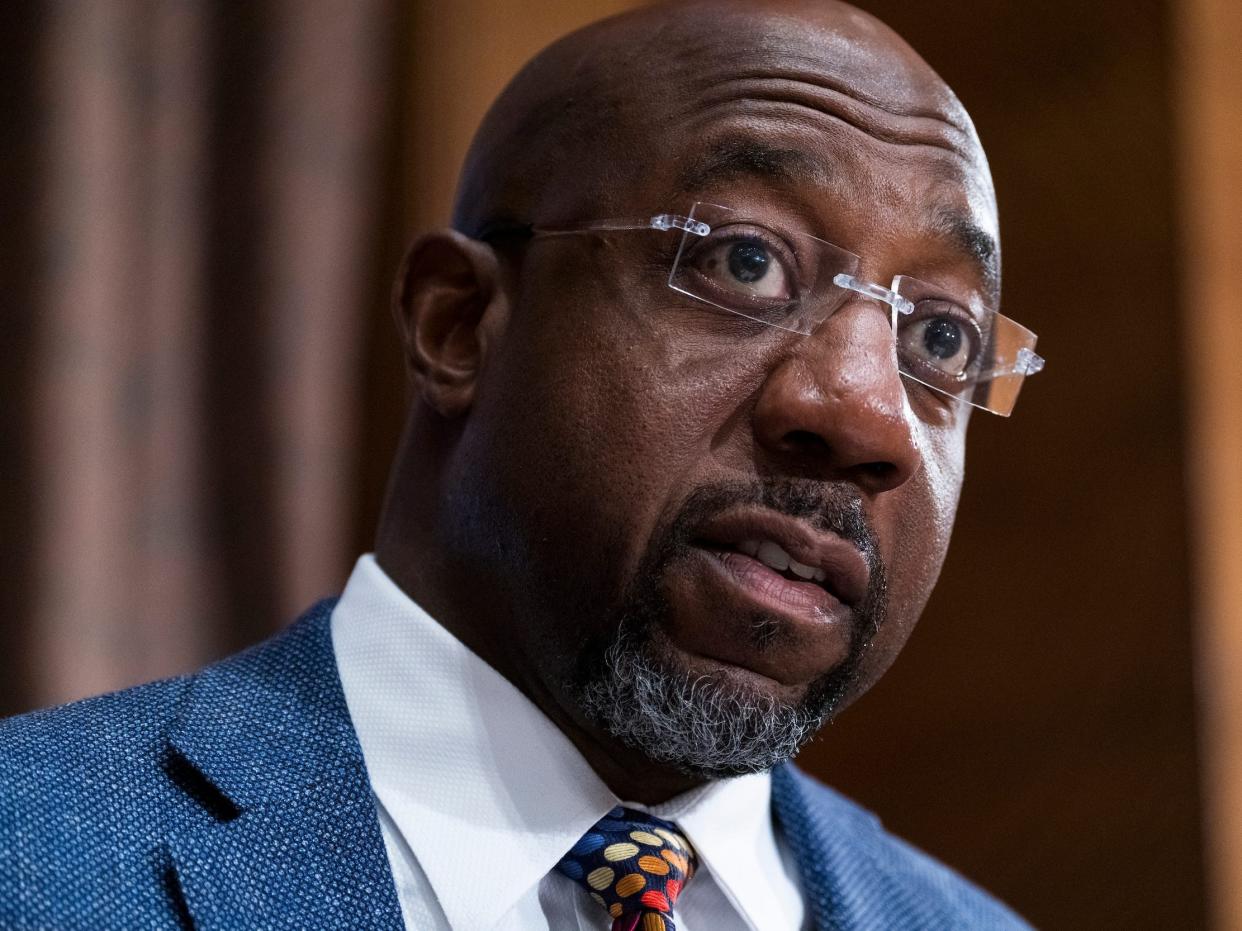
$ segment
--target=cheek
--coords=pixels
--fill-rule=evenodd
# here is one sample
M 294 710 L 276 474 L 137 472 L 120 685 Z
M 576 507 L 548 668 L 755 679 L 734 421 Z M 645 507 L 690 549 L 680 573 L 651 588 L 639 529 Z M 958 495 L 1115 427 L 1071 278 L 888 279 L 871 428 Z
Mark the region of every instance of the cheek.
M 915 540 L 923 556 L 913 561 L 928 568 L 917 583 L 929 594 L 937 579 L 947 551 L 964 479 L 965 449 L 965 433 L 968 422 L 968 414 L 947 428 L 938 428 L 920 424 L 917 436 L 922 456 L 922 467 L 913 482 L 916 494 L 923 506 L 907 512 L 901 535 L 913 548 Z
M 688 346 L 661 324 L 657 308 L 645 313 L 625 302 L 600 303 L 601 294 L 571 299 L 569 295 L 530 295 L 492 361 L 472 419 L 476 452 L 470 471 L 512 509 L 509 531 L 529 558 L 541 562 L 543 579 L 571 570 L 604 599 L 612 598 L 633 577 L 654 534 L 694 482 L 712 452 L 712 441 L 735 406 L 740 376 L 706 360 L 701 347 Z
M 886 556 L 889 579 L 889 614 L 884 628 L 873 643 L 864 672 L 865 688 L 875 681 L 892 663 L 912 632 L 938 579 L 948 548 L 964 476 L 965 423 L 946 429 L 920 427 L 918 435 L 923 458 L 922 468 L 899 491 L 900 499 L 895 501 L 891 551 Z
M 925 439 L 923 446 L 923 466 L 908 484 L 914 505 L 903 509 L 899 515 L 896 538 L 901 550 L 894 554 L 894 564 L 902 566 L 902 615 L 912 615 L 911 626 L 921 612 L 939 576 L 949 545 L 962 485 L 964 456 L 962 445 L 939 435 L 934 443 Z

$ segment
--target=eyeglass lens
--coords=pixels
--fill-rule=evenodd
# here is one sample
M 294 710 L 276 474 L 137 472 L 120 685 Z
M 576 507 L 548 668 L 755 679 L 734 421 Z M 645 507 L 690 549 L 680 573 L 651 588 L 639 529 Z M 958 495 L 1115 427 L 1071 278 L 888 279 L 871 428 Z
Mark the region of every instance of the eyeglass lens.
M 854 277 L 861 262 L 858 256 L 798 228 L 787 218 L 702 203 L 696 204 L 691 215 L 711 227 L 707 236 L 684 232 L 668 282 L 673 289 L 711 305 L 769 326 L 809 335 L 852 297 L 854 293 L 836 283 L 839 275 Z M 1027 370 L 1025 362 L 1032 354 L 1035 335 L 1015 322 L 975 302 L 959 299 L 928 283 L 908 276 L 897 276 L 891 290 L 910 302 L 896 301 L 910 313 L 887 307 L 894 330 L 899 371 L 921 384 L 976 406 L 1007 415 L 1012 409 Z

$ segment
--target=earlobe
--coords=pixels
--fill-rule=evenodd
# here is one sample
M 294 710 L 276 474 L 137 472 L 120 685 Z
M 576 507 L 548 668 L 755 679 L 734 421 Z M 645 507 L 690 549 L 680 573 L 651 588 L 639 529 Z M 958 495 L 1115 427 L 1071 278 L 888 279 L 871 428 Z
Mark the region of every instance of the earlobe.
M 485 322 L 504 309 L 497 304 L 506 300 L 499 278 L 499 261 L 490 245 L 469 238 L 451 228 L 424 235 L 414 242 L 407 254 L 395 288 L 393 307 L 408 370 L 428 403 L 445 417 L 457 417 L 470 407 L 489 342 Z

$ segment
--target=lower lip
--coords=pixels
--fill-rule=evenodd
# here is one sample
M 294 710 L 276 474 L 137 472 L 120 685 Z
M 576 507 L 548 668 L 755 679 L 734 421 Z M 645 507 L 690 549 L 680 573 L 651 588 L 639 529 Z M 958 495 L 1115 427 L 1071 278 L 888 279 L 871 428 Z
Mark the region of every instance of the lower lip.
M 705 550 L 721 568 L 726 576 L 750 599 L 775 612 L 809 617 L 816 620 L 828 620 L 839 614 L 844 607 L 839 600 L 815 583 L 790 580 L 758 560 L 737 551 L 709 549 Z
M 847 657 L 852 639 L 853 611 L 815 583 L 790 580 L 758 561 L 739 552 L 702 546 L 691 548 L 691 557 L 668 579 L 674 604 L 667 631 L 674 645 L 693 656 L 753 673 L 784 687 L 802 689 L 837 666 Z M 759 630 L 772 632 L 770 640 L 758 637 Z M 762 618 L 762 629 L 755 625 Z

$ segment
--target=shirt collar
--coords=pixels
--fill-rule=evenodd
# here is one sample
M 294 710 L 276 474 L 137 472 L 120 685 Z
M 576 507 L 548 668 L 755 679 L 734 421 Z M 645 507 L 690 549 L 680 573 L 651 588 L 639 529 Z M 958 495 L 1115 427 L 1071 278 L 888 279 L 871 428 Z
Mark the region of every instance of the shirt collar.
M 548 873 L 581 836 L 619 802 L 570 741 L 525 695 L 430 617 L 388 577 L 369 554 L 360 558 L 331 619 L 333 643 L 347 704 L 360 741 L 372 787 L 422 867 L 452 927 L 491 928 Z M 771 914 L 764 887 L 749 880 L 756 868 L 774 865 L 777 854 L 770 814 L 770 779 L 766 773 L 708 785 L 648 811 L 677 822 L 725 893 L 750 921 Z
M 764 772 L 711 783 L 708 790 L 681 804 L 685 796 L 652 809 L 652 813 L 677 823 L 698 854 L 701 868 L 706 868 L 735 909 L 757 929 L 776 926 L 801 927 L 801 916 L 790 913 L 789 904 L 800 900 L 795 881 L 789 875 L 780 853 L 771 815 L 771 773 Z M 755 877 L 764 877 L 766 881 L 756 882 Z

